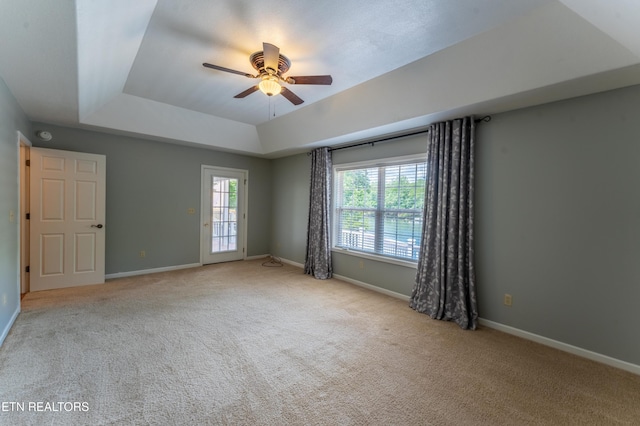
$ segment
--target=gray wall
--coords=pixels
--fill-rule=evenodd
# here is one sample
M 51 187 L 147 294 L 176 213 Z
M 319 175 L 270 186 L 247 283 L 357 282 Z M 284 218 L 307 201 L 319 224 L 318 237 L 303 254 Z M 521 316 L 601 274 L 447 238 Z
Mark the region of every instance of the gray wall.
M 640 86 L 494 115 L 492 122 L 478 125 L 476 156 L 476 257 L 480 317 L 635 364 L 640 366 L 640 345 L 638 338 L 637 304 L 640 300 L 640 196 L 637 188 L 640 181 Z M 289 189 L 280 192 L 273 207 L 273 237 L 281 246 L 272 246 L 272 252 L 300 263 L 304 262 L 306 231 L 306 210 L 300 206 L 308 204 L 309 158 L 303 155 L 274 160 L 274 187 Z M 407 295 L 412 291 L 415 269 L 366 260 L 362 270 L 357 267 L 361 258 L 337 253 L 333 259 L 335 273 Z M 335 152 L 334 163 L 363 160 L 385 154 L 392 156 L 408 154 L 407 140 Z M 513 307 L 503 306 L 504 293 L 513 295 Z M 300 217 L 292 217 L 291 209 L 300 209 Z M 424 152 L 419 143 L 412 150 Z
M 20 131 L 29 138 L 31 131 L 30 124 L 17 102 L 8 89 L 4 81 L 0 77 L 0 336 L 6 331 L 12 317 L 19 308 L 20 295 L 18 274 L 19 266 L 18 218 L 19 212 L 18 181 L 18 146 L 17 131 Z M 10 210 L 16 213 L 16 217 L 13 223 L 9 221 Z
M 478 273 L 480 315 L 485 318 L 635 364 L 640 366 L 640 344 L 637 313 L 640 300 L 640 130 L 640 86 L 628 88 L 495 115 L 491 123 L 479 125 L 477 152 L 476 256 Z M 502 304 L 504 292 L 513 294 L 513 306 L 509 308 Z
M 272 216 L 271 232 L 272 238 L 270 250 L 273 255 L 304 264 L 306 252 L 306 239 L 308 219 L 309 192 L 310 182 L 310 157 L 305 154 L 297 155 L 273 160 L 273 183 Z
M 39 123 L 34 123 L 34 128 L 50 130 L 54 137 L 51 142 L 33 141 L 35 146 L 107 155 L 106 234 L 106 274 L 199 263 L 201 164 L 249 170 L 247 250 L 249 256 L 268 254 L 270 241 L 271 207 L 271 161 L 253 157 L 116 135 Z M 188 208 L 196 208 L 196 215 L 187 214 Z M 140 250 L 146 250 L 146 258 L 139 258 Z

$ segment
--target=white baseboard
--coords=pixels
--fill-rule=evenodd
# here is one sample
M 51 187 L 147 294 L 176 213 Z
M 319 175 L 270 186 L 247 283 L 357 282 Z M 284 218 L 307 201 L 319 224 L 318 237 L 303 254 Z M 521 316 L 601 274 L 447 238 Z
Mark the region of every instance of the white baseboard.
M 254 260 L 267 258 L 271 256 L 270 254 L 262 254 L 264 255 L 260 255 L 248 256 L 244 259 L 246 260 Z
M 399 293 L 386 289 L 373 285 L 344 276 L 336 274 L 334 274 L 333 277 L 350 283 L 360 287 L 366 288 L 370 290 L 384 294 L 408 302 L 410 299 L 410 297 L 403 294 Z
M 334 274 L 333 273 L 333 277 L 360 287 L 366 288 L 392 297 L 407 301 L 409 301 L 410 297 L 402 294 L 373 285 L 360 281 L 342 275 Z M 304 265 L 287 259 L 281 258 L 280 260 L 284 263 L 304 269 Z
M 640 366 L 581 348 L 562 342 L 495 322 L 481 318 L 479 318 L 479 324 L 494 329 L 551 347 L 585 358 L 624 370 L 635 374 L 640 375 Z M 352 284 L 359 286 L 397 298 L 408 302 L 411 297 L 340 275 L 334 274 L 334 277 Z M 285 259 L 281 259 L 282 262 L 304 269 L 304 265 Z
M 105 275 L 105 279 L 110 279 L 128 277 L 142 275 L 157 273 L 190 268 L 199 267 L 203 265 L 200 263 L 191 263 L 193 264 L 177 265 L 173 266 L 156 268 L 141 270 L 109 274 Z
M 18 316 L 20 312 L 20 305 L 19 303 L 15 311 L 10 320 L 2 332 L 0 336 L 0 345 L 1 347 L 3 343 Z
M 297 267 L 304 269 L 304 264 L 301 264 L 287 259 L 281 258 L 280 257 L 281 262 Z
M 111 279 L 128 277 L 162 272 L 166 272 L 176 270 L 185 269 L 203 266 L 201 263 L 193 263 L 191 264 L 177 265 L 173 266 L 156 268 L 126 272 L 122 272 L 110 274 L 105 275 L 105 279 Z M 265 255 L 247 256 L 244 260 L 252 260 L 265 258 L 271 256 L 268 254 L 263 254 Z
M 532 333 L 499 323 L 480 318 L 478 324 L 532 341 L 548 346 L 585 358 L 640 375 L 640 366 L 581 348 Z

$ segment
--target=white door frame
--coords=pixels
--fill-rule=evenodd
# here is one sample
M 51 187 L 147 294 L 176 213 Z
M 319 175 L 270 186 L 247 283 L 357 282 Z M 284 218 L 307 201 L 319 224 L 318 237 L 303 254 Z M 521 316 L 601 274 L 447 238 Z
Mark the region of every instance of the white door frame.
M 29 182 L 23 182 L 22 175 L 28 159 L 28 153 L 32 145 L 31 141 L 23 134 L 17 130 L 18 164 L 18 194 L 19 198 L 17 219 L 18 225 L 18 297 L 22 294 L 29 292 L 28 274 L 25 269 L 29 264 L 29 223 L 27 222 L 25 214 L 29 211 Z M 23 157 L 22 153 L 23 146 L 27 155 Z
M 240 242 L 243 248 L 242 257 L 244 261 L 247 257 L 247 233 L 248 211 L 248 196 L 249 174 L 248 170 L 205 165 L 201 165 L 201 191 L 200 226 L 199 225 L 200 235 L 200 265 L 205 264 L 204 254 L 205 240 L 203 228 L 209 220 L 205 215 L 208 209 L 206 205 L 204 194 L 205 188 L 209 185 L 205 180 L 205 175 L 207 171 L 218 171 L 222 173 L 229 172 L 240 174 L 243 176 L 244 184 L 242 200 L 243 206 L 243 216 L 242 220 L 238 220 L 238 226 L 242 226 L 242 239 Z

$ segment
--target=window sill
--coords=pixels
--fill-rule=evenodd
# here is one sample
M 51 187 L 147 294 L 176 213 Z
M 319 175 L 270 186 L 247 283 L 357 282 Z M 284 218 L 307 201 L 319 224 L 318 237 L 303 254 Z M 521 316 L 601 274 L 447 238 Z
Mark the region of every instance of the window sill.
M 417 262 L 407 261 L 399 259 L 393 258 L 351 250 L 335 247 L 330 250 L 335 253 L 343 254 L 367 259 L 380 262 L 393 264 L 406 267 L 408 268 L 417 269 Z

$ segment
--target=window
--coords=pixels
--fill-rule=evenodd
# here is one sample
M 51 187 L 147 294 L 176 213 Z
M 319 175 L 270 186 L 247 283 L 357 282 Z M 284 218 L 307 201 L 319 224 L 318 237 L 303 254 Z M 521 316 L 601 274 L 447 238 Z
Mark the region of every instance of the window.
M 334 167 L 334 247 L 417 262 L 420 245 L 426 176 L 426 161 L 424 157 L 414 156 L 375 162 L 339 165 Z

